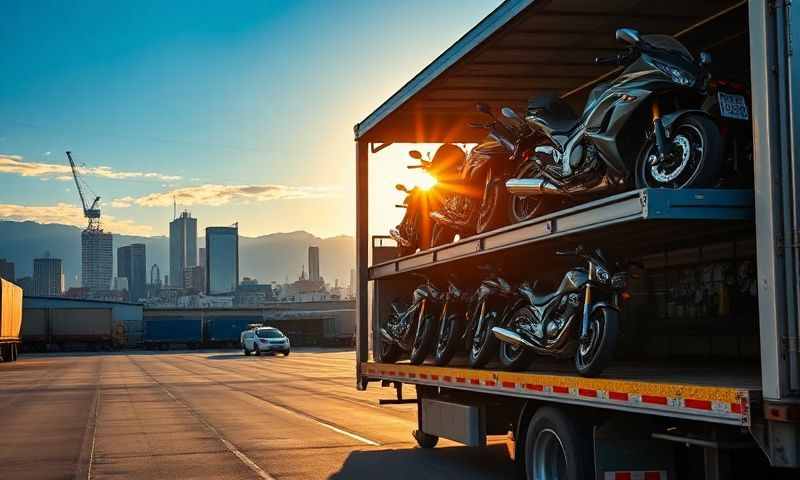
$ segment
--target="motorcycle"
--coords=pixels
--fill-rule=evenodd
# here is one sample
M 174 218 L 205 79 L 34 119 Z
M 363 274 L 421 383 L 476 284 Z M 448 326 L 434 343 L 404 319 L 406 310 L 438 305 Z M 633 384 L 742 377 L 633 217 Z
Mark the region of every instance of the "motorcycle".
M 679 188 L 712 186 L 718 177 L 721 167 L 722 142 L 718 125 L 701 107 L 706 96 L 706 86 L 710 76 L 705 68 L 710 62 L 710 56 L 702 52 L 697 62 L 679 41 L 667 35 L 640 35 L 635 29 L 623 28 L 616 31 L 616 39 L 629 45 L 625 51 L 613 57 L 595 59 L 595 63 L 621 66 L 625 68 L 616 79 L 596 86 L 589 95 L 582 114 L 579 118 L 564 100 L 556 95 L 544 95 L 530 100 L 524 121 L 512 109 L 503 109 L 504 116 L 527 128 L 526 135 L 533 138 L 536 144 L 528 155 L 528 159 L 505 185 L 512 197 L 511 220 L 517 223 L 545 213 L 548 209 L 538 203 L 565 200 L 572 202 L 596 195 L 622 191 L 633 184 L 637 188 Z
M 483 280 L 469 302 L 467 324 L 462 338 L 468 354 L 469 367 L 478 368 L 485 366 L 496 353 L 499 343 L 497 339 L 492 333 L 492 328 L 501 324 L 501 320 L 508 314 L 509 299 L 513 298 L 514 290 L 510 283 L 490 270 L 489 278 Z
M 408 166 L 407 169 L 422 169 L 427 173 L 429 178 L 426 187 L 416 186 L 410 189 L 402 184 L 398 184 L 394 187 L 399 191 L 406 193 L 404 202 L 395 206 L 406 209 L 406 213 L 400 223 L 395 228 L 390 230 L 390 236 L 397 242 L 398 257 L 414 254 L 418 249 L 425 250 L 431 246 L 432 227 L 429 218 L 430 212 L 441 207 L 441 194 L 438 190 L 438 176 L 453 176 L 452 172 L 457 170 L 464 157 L 463 151 L 453 144 L 441 145 L 432 159 L 425 160 L 419 151 L 413 150 L 409 152 L 411 158 L 417 160 L 418 164 Z
M 426 277 L 425 282 L 414 289 L 412 296 L 412 302 L 409 306 L 394 302 L 390 305 L 391 311 L 388 319 L 380 329 L 380 346 L 376 356 L 378 361 L 384 363 L 393 363 L 397 361 L 403 352 L 409 352 L 411 364 L 422 364 L 433 346 L 437 331 L 437 323 L 441 293 Z
M 444 293 L 439 322 L 439 329 L 434 352 L 434 360 L 436 365 L 443 366 L 448 364 L 463 343 L 463 335 L 466 324 L 467 309 L 472 295 L 465 290 L 456 286 L 452 277 L 448 284 L 448 291 Z
M 505 204 L 507 196 L 503 189 L 503 180 L 512 174 L 509 158 L 515 146 L 516 132 L 495 117 L 487 105 L 478 103 L 477 110 L 491 117 L 491 121 L 485 124 L 472 124 L 473 127 L 486 129 L 490 132 L 484 141 L 472 149 L 452 182 L 447 182 L 442 186 L 443 196 L 441 209 L 432 212 L 431 217 L 434 222 L 432 237 L 432 246 L 439 246 L 451 242 L 456 234 L 463 237 L 492 230 L 506 224 Z
M 511 370 L 522 370 L 529 366 L 535 353 L 562 358 L 574 355 L 576 369 L 580 375 L 588 377 L 596 376 L 604 369 L 611 358 L 615 349 L 619 326 L 619 313 L 626 293 L 627 273 L 623 271 L 613 271 L 605 257 L 599 249 L 587 254 L 580 245 L 576 250 L 556 254 L 576 256 L 586 260 L 587 268 L 574 268 L 565 274 L 557 290 L 549 294 L 539 295 L 534 290 L 535 286 L 524 283 L 518 290 L 512 310 L 501 325 L 491 328 L 494 335 L 501 343 L 499 357 L 504 367 Z

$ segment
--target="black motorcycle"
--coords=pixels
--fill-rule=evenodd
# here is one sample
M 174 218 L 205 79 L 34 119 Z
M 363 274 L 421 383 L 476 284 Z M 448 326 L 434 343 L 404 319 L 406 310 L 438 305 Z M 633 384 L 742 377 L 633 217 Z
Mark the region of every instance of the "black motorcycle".
M 440 291 L 426 278 L 424 283 L 415 288 L 410 306 L 394 302 L 390 305 L 391 311 L 386 321 L 380 328 L 380 346 L 376 355 L 378 361 L 384 363 L 392 363 L 398 360 L 403 352 L 409 352 L 411 364 L 422 364 L 431 350 L 436 337 L 441 295 Z
M 557 95 L 544 95 L 530 100 L 524 123 L 509 109 L 504 109 L 504 115 L 529 128 L 527 135 L 537 139 L 528 160 L 505 185 L 511 196 L 511 221 L 523 221 L 545 213 L 539 204 L 557 199 L 580 200 L 592 195 L 613 193 L 631 187 L 671 188 L 702 187 L 712 186 L 720 175 L 722 144 L 719 128 L 712 117 L 701 108 L 706 97 L 706 85 L 710 77 L 705 68 L 711 58 L 703 52 L 697 62 L 679 41 L 668 35 L 641 35 L 633 29 L 623 28 L 616 31 L 616 39 L 630 45 L 624 52 L 609 58 L 596 58 L 595 63 L 625 66 L 620 76 L 610 82 L 597 85 L 590 93 L 581 116 L 577 116 L 566 102 Z
M 434 360 L 436 365 L 443 366 L 448 364 L 464 343 L 463 335 L 466 324 L 467 311 L 472 297 L 471 293 L 457 286 L 451 277 L 447 292 L 444 293 L 439 322 L 439 329 L 434 352 Z
M 575 251 L 556 253 L 577 256 L 587 261 L 587 268 L 574 268 L 565 274 L 557 290 L 549 294 L 539 295 L 526 283 L 519 288 L 511 313 L 504 320 L 502 326 L 493 327 L 492 332 L 501 342 L 499 357 L 504 367 L 513 370 L 522 370 L 529 366 L 534 353 L 562 358 L 574 355 L 576 369 L 580 375 L 589 377 L 598 375 L 604 369 L 611 358 L 615 349 L 619 326 L 619 313 L 622 303 L 622 295 L 626 288 L 627 273 L 623 271 L 613 271 L 600 249 L 588 254 L 579 246 Z
M 468 309 L 467 326 L 462 337 L 468 352 L 469 366 L 475 368 L 484 367 L 495 355 L 499 345 L 497 338 L 492 334 L 493 327 L 500 325 L 502 320 L 507 314 L 512 303 L 508 300 L 514 297 L 514 290 L 511 284 L 494 272 L 488 278 L 482 281 L 471 299 Z
M 451 242 L 457 234 L 464 237 L 492 230 L 506 224 L 507 220 L 505 204 L 507 199 L 507 194 L 504 190 L 504 181 L 514 172 L 509 159 L 515 145 L 515 138 L 517 134 L 513 129 L 496 118 L 486 104 L 477 104 L 477 110 L 491 116 L 491 122 L 484 124 L 472 124 L 473 127 L 487 129 L 489 133 L 486 139 L 471 150 L 457 176 L 450 181 L 443 181 L 441 189 L 443 197 L 441 209 L 430 213 L 434 223 L 432 245 L 437 246 Z

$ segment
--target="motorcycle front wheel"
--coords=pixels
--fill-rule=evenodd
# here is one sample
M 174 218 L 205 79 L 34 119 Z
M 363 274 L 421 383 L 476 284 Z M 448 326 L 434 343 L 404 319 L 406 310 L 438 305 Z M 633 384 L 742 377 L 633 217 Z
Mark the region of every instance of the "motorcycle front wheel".
M 380 363 L 395 363 L 399 358 L 402 352 L 399 346 L 393 343 L 391 343 L 382 338 L 381 338 L 378 349 L 375 353 L 376 361 Z
M 482 324 L 481 329 L 474 334 L 472 344 L 469 350 L 469 366 L 472 368 L 480 368 L 486 365 L 497 351 L 499 341 L 490 330 L 498 323 L 497 319 L 498 315 L 496 311 L 487 309 Z
M 478 234 L 490 231 L 505 225 L 506 223 L 505 212 L 505 208 L 508 198 L 503 182 L 498 178 L 492 178 L 491 170 L 487 175 L 487 179 L 483 198 L 480 205 L 476 225 L 476 231 Z
M 499 352 L 500 361 L 505 369 L 513 371 L 518 371 L 526 369 L 530 364 L 533 359 L 533 352 L 521 345 L 517 346 L 506 342 L 501 342 Z M 534 315 L 528 306 L 523 306 L 512 313 L 508 327 L 512 330 L 517 330 L 518 325 L 526 323 L 532 323 L 536 320 Z
M 450 228 L 435 222 L 432 228 L 431 239 L 431 247 L 435 247 L 443 245 L 450 243 L 454 240 L 455 232 Z
M 669 147 L 674 150 L 662 161 L 657 161 L 658 154 L 654 140 L 647 142 L 638 157 L 636 167 L 636 188 L 667 188 L 676 189 L 713 186 L 719 178 L 722 164 L 722 140 L 718 126 L 708 117 L 698 114 L 687 114 L 671 127 L 672 135 Z
M 439 333 L 434 354 L 434 360 L 436 365 L 443 366 L 448 364 L 452 359 L 458 349 L 463 331 L 463 322 L 460 314 L 451 314 L 442 320 L 439 329 Z
M 619 312 L 610 308 L 601 308 L 592 313 L 586 340 L 579 343 L 575 356 L 575 366 L 580 375 L 586 377 L 593 377 L 599 375 L 606 367 L 613 355 L 616 345 L 619 327 Z
M 410 355 L 410 363 L 416 365 L 422 364 L 433 347 L 437 332 L 436 323 L 436 316 L 430 313 L 428 313 L 418 320 L 423 323 L 419 327 L 417 336 L 415 337 Z

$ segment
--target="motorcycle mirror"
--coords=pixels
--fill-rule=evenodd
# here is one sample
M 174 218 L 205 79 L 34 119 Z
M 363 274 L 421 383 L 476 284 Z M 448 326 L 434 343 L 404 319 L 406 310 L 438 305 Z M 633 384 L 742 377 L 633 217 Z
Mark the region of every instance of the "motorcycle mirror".
M 616 31 L 616 37 L 617 41 L 624 42 L 633 45 L 637 45 L 641 40 L 641 38 L 638 31 L 634 29 L 628 28 L 621 28 Z
M 519 116 L 512 108 L 508 107 L 502 107 L 501 112 L 503 116 L 509 119 L 516 120 L 521 120 Z
M 712 63 L 712 57 L 710 53 L 706 52 L 700 52 L 699 59 L 699 64 L 702 66 L 708 65 L 708 64 Z
M 400 184 L 396 184 L 395 186 L 396 190 L 403 192 L 408 192 L 408 190 L 404 185 Z
M 477 111 L 488 115 L 492 115 L 491 109 L 490 108 L 487 104 L 483 103 L 477 103 L 476 105 L 476 109 Z
M 423 157 L 420 151 L 416 150 L 412 150 L 410 151 L 409 152 L 409 156 L 414 159 L 419 160 L 421 160 Z

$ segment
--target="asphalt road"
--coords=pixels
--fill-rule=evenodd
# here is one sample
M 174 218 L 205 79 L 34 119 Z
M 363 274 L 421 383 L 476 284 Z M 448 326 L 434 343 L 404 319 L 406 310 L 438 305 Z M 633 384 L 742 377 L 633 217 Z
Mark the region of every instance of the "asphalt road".
M 495 438 L 487 448 L 469 448 L 442 440 L 432 451 L 418 448 L 409 433 L 416 427 L 416 405 L 378 406 L 378 398 L 391 398 L 395 391 L 374 385 L 364 393 L 354 388 L 354 356 L 351 351 L 294 351 L 289 357 L 247 357 L 233 351 L 89 354 L 24 356 L 16 363 L 0 364 L 0 479 L 69 479 L 73 478 L 166 479 L 434 479 L 438 478 L 485 479 L 512 478 L 513 470 L 503 439 Z M 406 397 L 413 397 L 413 390 L 406 389 Z

